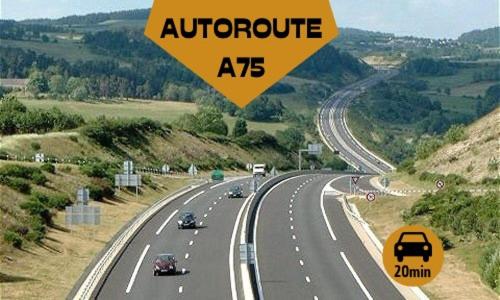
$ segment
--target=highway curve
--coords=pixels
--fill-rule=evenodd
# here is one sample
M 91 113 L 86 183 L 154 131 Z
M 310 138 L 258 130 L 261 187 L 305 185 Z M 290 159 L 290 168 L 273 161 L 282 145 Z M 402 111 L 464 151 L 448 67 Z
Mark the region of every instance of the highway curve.
M 347 128 L 346 119 L 347 109 L 349 101 L 361 94 L 361 89 L 365 89 L 397 74 L 397 71 L 381 71 L 368 78 L 348 86 L 332 95 L 321 109 L 319 115 L 319 129 L 324 141 L 330 149 L 339 151 L 345 160 L 359 170 L 363 172 L 380 174 L 390 172 L 393 167 L 378 157 L 368 151 L 356 141 Z
M 304 175 L 287 180 L 277 185 L 264 197 L 257 216 L 256 247 L 258 270 L 264 298 L 273 300 L 310 299 L 404 299 L 369 254 L 351 226 L 343 210 L 340 202 L 333 196 L 324 196 L 322 210 L 321 197 L 323 187 L 334 178 L 333 187 L 338 190 L 348 191 L 350 175 Z M 369 188 L 367 180 L 362 180 L 361 188 Z M 331 227 L 330 233 L 325 217 Z
M 216 186 L 212 189 L 207 185 L 194 190 L 170 203 L 144 225 L 130 243 L 105 280 L 97 296 L 100 299 L 231 299 L 231 294 L 228 259 L 231 235 L 237 214 L 245 199 L 228 199 L 225 194 L 233 184 L 241 184 L 244 188 L 245 197 L 249 194 L 248 187 L 249 179 L 247 178 Z M 153 277 L 153 260 L 158 253 L 174 252 L 178 261 L 177 267 L 179 274 Z M 196 229 L 179 230 L 176 223 L 180 211 L 191 211 L 195 213 L 200 227 Z

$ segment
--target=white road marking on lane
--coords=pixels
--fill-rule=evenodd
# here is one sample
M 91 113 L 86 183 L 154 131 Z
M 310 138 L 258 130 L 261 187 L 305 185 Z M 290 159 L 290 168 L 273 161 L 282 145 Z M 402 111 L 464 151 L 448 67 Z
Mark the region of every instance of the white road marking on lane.
M 340 252 L 340 254 L 345 263 L 355 279 L 358 284 L 367 298 L 367 299 L 372 300 L 374 299 L 372 297 L 364 285 L 355 271 L 348 260 L 344 252 Z
M 142 253 L 137 262 L 132 274 L 128 285 L 126 291 L 127 294 L 131 292 L 130 291 L 132 287 L 138 272 L 141 265 L 150 247 L 149 243 L 148 245 L 146 245 Z
M 204 215 L 205 219 L 207 216 L 206 212 Z
M 185 274 L 186 270 L 185 268 L 182 268 L 181 273 L 184 274 Z
M 292 222 L 293 221 L 293 217 L 290 217 L 290 222 Z
M 184 202 L 183 205 L 186 205 L 194 199 L 200 195 L 206 192 L 204 190 L 194 195 Z
M 302 266 L 304 266 L 304 264 L 303 260 L 299 260 L 299 264 Z
M 208 210 L 210 211 L 214 208 L 211 207 L 210 206 Z
M 198 230 L 195 230 L 194 233 L 194 235 L 197 235 L 198 234 Z
M 189 243 L 189 246 L 192 246 L 194 242 L 192 239 Z
M 185 255 L 185 259 L 188 259 L 189 257 L 189 253 L 186 253 Z
M 200 223 L 200 226 L 203 225 L 203 221 L 200 221 L 199 225 Z
M 215 205 L 218 203 L 215 201 L 212 203 Z
M 292 226 L 291 224 L 290 229 L 293 230 L 294 228 L 293 224 Z
M 292 214 L 292 210 L 289 210 L 289 214 Z
M 248 196 L 242 206 L 241 206 L 235 221 L 231 237 L 230 245 L 228 263 L 229 261 L 230 280 L 231 292 L 232 300 L 237 300 L 238 296 L 236 284 L 236 280 L 234 264 L 234 252 L 236 237 L 241 218 L 244 211 L 249 202 L 254 198 L 254 194 L 250 194 L 252 195 Z M 243 221 L 243 224 L 247 222 Z M 242 226 L 242 229 L 246 226 Z
M 293 206 L 293 204 L 289 204 L 289 208 L 292 208 Z
M 295 240 L 296 240 L 296 236 L 294 235 L 292 235 L 292 239 Z
M 324 206 L 324 194 L 327 188 L 327 187 L 331 186 L 332 183 L 336 181 L 349 176 L 350 175 L 344 175 L 331 180 L 323 187 L 320 198 L 320 205 L 323 217 L 330 235 L 333 240 L 336 241 L 336 237 L 333 231 L 330 223 L 328 220 Z
M 311 280 L 310 280 L 309 276 L 306 276 L 305 278 L 307 283 L 310 283 Z
M 219 196 L 218 199 L 221 200 L 222 198 L 222 196 Z
M 318 300 L 320 299 L 316 296 L 314 296 L 313 300 Z
M 168 223 L 174 216 L 174 215 L 178 213 L 178 210 L 175 210 L 165 221 L 159 228 L 156 232 L 156 235 L 159 235 L 164 228 Z
M 299 252 L 300 251 L 299 247 L 296 246 L 295 249 L 296 252 Z
M 182 292 L 183 294 L 183 286 L 179 286 L 178 292 L 181 294 Z

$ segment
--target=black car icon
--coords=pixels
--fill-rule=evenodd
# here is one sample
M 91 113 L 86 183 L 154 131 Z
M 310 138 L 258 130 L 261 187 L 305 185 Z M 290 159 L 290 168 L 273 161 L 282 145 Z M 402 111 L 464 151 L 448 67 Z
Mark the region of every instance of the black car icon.
M 429 242 L 424 232 L 403 232 L 400 236 L 398 241 L 394 247 L 394 256 L 397 257 L 398 262 L 402 262 L 405 256 L 409 256 L 418 257 L 422 257 L 424 262 L 428 262 L 431 255 L 432 257 L 432 246 Z

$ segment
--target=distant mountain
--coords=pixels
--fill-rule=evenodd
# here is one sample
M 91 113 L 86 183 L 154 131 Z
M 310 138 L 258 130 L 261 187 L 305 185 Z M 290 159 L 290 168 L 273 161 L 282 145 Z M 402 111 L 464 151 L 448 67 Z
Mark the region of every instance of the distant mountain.
M 95 13 L 84 15 L 75 15 L 64 17 L 57 19 L 30 19 L 22 21 L 20 23 L 33 24 L 61 25 L 93 25 L 107 21 L 114 20 L 146 20 L 149 15 L 150 9 L 135 9 L 133 10 L 128 10 L 105 13 Z
M 471 43 L 480 45 L 486 47 L 500 47 L 500 27 L 494 27 L 489 29 L 479 30 L 474 30 L 470 32 L 464 33 L 457 40 L 464 43 Z

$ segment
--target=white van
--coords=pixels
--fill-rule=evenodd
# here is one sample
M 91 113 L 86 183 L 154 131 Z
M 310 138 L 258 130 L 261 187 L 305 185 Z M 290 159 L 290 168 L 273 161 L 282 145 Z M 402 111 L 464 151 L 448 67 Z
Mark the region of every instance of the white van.
M 253 175 L 259 175 L 266 176 L 266 171 L 265 169 L 266 165 L 264 164 L 254 164 L 253 167 Z

